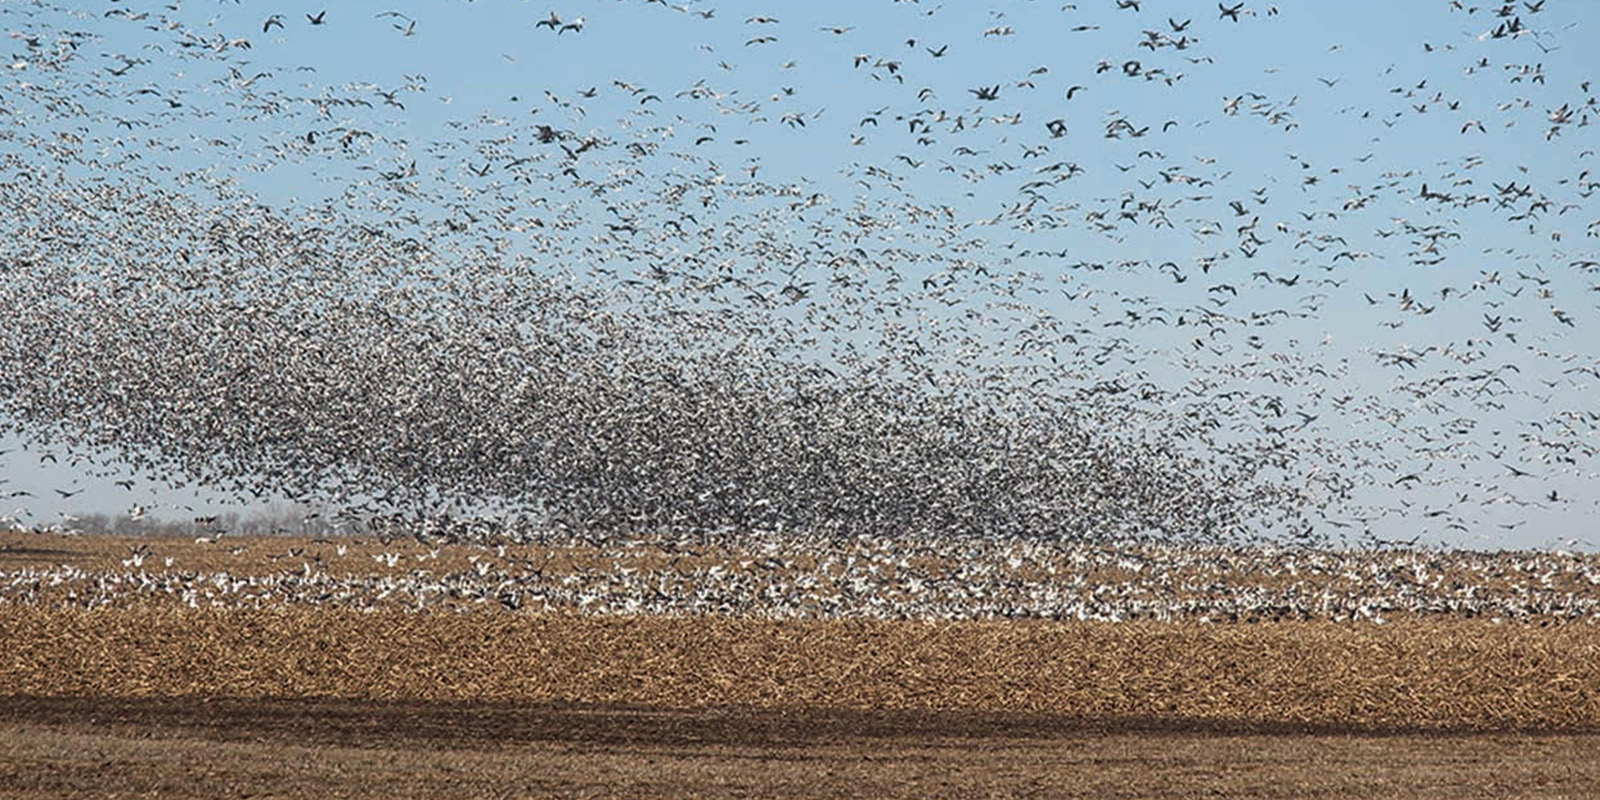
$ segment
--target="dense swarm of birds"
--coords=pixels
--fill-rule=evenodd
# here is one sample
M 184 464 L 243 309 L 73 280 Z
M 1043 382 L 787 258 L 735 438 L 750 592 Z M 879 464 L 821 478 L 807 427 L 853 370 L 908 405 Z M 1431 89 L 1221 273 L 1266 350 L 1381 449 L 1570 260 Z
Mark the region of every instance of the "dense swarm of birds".
M 1390 530 L 1474 533 L 1524 524 L 1517 511 L 1593 503 L 1598 442 L 1600 355 L 1592 339 L 1600 282 L 1589 125 L 1600 111 L 1589 81 L 1540 56 L 1577 44 L 1543 3 L 1440 7 L 1456 40 L 1415 43 L 1450 80 L 1354 64 L 1391 87 L 1379 97 L 1342 95 L 1343 75 L 1299 87 L 1276 75 L 1197 104 L 1192 87 L 1288 17 L 1273 6 L 1219 4 L 1217 16 L 1180 20 L 1120 0 L 1110 22 L 1080 23 L 1078 8 L 994 10 L 972 31 L 941 21 L 960 12 L 918 1 L 890 4 L 912 34 L 849 24 L 722 18 L 711 5 L 646 1 L 584 17 L 555 12 L 526 19 L 527 35 L 576 63 L 570 80 L 426 126 L 419 107 L 452 103 L 419 71 L 377 84 L 278 59 L 292 37 L 345 35 L 375 48 L 426 42 L 432 27 L 420 10 L 253 15 L 244 6 L 82 9 L 43 1 L 0 6 L 14 49 L 0 93 L 0 422 L 42 454 L 108 473 L 199 484 L 233 496 L 326 503 L 360 526 L 403 517 L 419 534 L 447 514 L 516 519 L 524 538 L 552 529 L 601 539 L 637 532 L 1168 544 L 1374 538 Z M 607 56 L 605 24 L 655 26 L 716 66 L 676 85 L 621 74 L 587 85 Z M 1046 64 L 1013 73 L 993 48 L 1031 35 L 1096 37 L 1098 65 Z M 1491 155 L 1417 155 L 1444 133 L 1495 140 Z M 1299 149 L 1311 124 L 1336 125 L 1354 151 Z M 1119 95 L 1157 103 L 1171 118 L 1136 118 L 1119 110 Z M 836 79 L 856 88 L 821 102 Z

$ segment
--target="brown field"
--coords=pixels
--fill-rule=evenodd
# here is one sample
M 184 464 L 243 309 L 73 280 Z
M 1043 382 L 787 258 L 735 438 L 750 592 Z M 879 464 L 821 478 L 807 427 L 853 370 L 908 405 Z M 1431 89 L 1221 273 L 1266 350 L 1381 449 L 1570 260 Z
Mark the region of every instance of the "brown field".
M 1194 621 L 1117 623 L 796 619 L 779 621 L 721 616 L 629 617 L 461 608 L 192 607 L 149 600 L 86 609 L 69 602 L 0 603 L 0 797 L 139 796 L 407 797 L 412 796 L 748 797 L 1017 796 L 1066 797 L 1594 797 L 1600 777 L 1600 626 L 1589 620 L 1499 624 L 1483 619 L 1400 617 L 1385 625 L 1320 621 L 1214 625 Z M 66 563 L 114 573 L 129 544 L 112 540 L 37 537 L 5 540 L 0 570 Z M 255 539 L 238 552 L 189 542 L 153 542 L 150 549 L 215 570 L 288 569 L 267 556 L 309 544 Z
M 433 704 L 295 700 L 244 701 L 0 698 L 0 797 L 301 797 L 310 798 L 521 797 L 750 798 L 754 797 L 1379 798 L 1592 798 L 1600 779 L 1595 736 L 1567 734 L 1365 734 L 1293 731 L 1256 733 L 1152 724 L 1102 727 L 1048 717 L 975 713 L 716 710 L 691 711 L 488 703 Z

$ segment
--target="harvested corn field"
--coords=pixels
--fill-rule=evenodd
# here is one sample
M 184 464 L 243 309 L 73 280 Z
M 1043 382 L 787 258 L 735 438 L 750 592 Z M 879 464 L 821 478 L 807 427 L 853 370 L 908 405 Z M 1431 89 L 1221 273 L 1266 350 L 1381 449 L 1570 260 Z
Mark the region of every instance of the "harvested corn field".
M 52 796 L 120 792 L 189 796 L 268 785 L 281 796 L 375 796 L 401 789 L 463 795 L 868 796 L 1045 792 L 1055 796 L 1392 794 L 1447 797 L 1494 785 L 1496 796 L 1578 796 L 1600 776 L 1585 754 L 1600 744 L 1600 627 L 1590 612 L 1595 561 L 1587 556 L 1238 550 L 1226 555 L 1233 581 L 1200 570 L 1225 554 L 1106 547 L 1006 550 L 925 551 L 910 558 L 847 545 L 806 558 L 778 547 L 637 540 L 605 547 L 577 542 L 498 546 L 345 539 L 138 540 L 13 534 L 0 541 L 0 731 L 0 792 Z M 864 594 L 901 581 L 987 573 L 1022 598 L 1087 579 L 1104 597 L 1165 598 L 1176 612 L 1117 622 L 1003 618 L 1004 596 L 928 605 L 926 613 L 870 614 L 875 604 L 848 594 L 857 575 Z M 1476 616 L 1434 600 L 1407 609 L 1388 599 L 1382 615 L 1324 614 L 1314 605 L 1273 614 L 1244 599 L 1325 596 L 1417 598 L 1424 587 L 1455 585 L 1486 612 Z M 733 592 L 756 573 L 778 586 L 810 586 L 818 599 L 787 614 L 705 612 L 684 600 Z M 681 603 L 671 614 L 626 607 L 652 596 Z M 493 585 L 522 591 L 522 602 L 503 602 Z M 642 575 L 658 595 L 628 594 Z M 1542 598 L 1537 614 L 1513 603 Z M 1330 773 L 1303 760 L 1342 764 Z
M 1419 620 L 1382 626 L 1321 623 L 1209 626 L 1194 623 L 952 622 L 635 617 L 627 618 L 491 611 L 480 614 L 386 611 L 367 613 L 309 608 L 239 609 L 132 608 L 83 610 L 12 607 L 0 623 L 7 650 L 0 658 L 0 680 L 14 693 L 32 696 L 87 697 L 335 698 L 353 700 L 500 701 L 674 708 L 820 708 L 960 711 L 1057 715 L 1105 726 L 1149 719 L 1237 728 L 1444 731 L 1600 729 L 1600 626 L 1581 624 L 1547 627 Z

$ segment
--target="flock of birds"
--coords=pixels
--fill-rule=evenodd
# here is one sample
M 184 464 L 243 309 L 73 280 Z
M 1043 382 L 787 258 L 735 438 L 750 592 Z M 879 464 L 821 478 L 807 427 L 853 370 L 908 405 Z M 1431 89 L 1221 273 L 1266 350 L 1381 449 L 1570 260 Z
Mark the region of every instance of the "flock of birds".
M 1113 546 L 1034 539 L 927 539 L 909 545 L 903 537 L 864 537 L 822 544 L 762 533 L 708 540 L 660 535 L 613 537 L 601 545 L 573 536 L 548 536 L 535 546 L 519 545 L 460 527 L 470 546 L 363 536 L 291 540 L 260 538 L 192 545 L 180 539 L 139 541 L 116 563 L 31 563 L 0 570 L 0 609 L 9 604 L 94 608 L 152 604 L 196 608 L 304 607 L 470 613 L 715 616 L 773 619 L 983 620 L 1037 619 L 1121 622 L 1140 620 L 1243 624 L 1317 620 L 1381 625 L 1400 618 L 1453 618 L 1549 625 L 1600 622 L 1600 556 L 1557 551 L 1508 553 L 1335 550 L 1282 547 Z M 19 559 L 40 562 L 24 548 Z
M 72 461 L 86 475 L 201 487 L 248 503 L 279 498 L 326 505 L 358 527 L 401 519 L 420 536 L 450 517 L 521 519 L 521 535 L 781 535 L 815 543 L 855 540 L 1177 544 L 1373 542 L 1400 530 L 1475 535 L 1521 526 L 1532 510 L 1592 520 L 1600 439 L 1600 352 L 1592 344 L 1600 276 L 1589 126 L 1600 112 L 1589 77 L 1547 68 L 1541 53 L 1573 45 L 1539 2 L 1444 9 L 1471 32 L 1455 43 L 1417 42 L 1452 81 L 1368 70 L 1394 87 L 1361 107 L 1318 109 L 1278 81 L 1228 92 L 1192 118 L 1178 108 L 1218 62 L 1246 57 L 1208 45 L 1221 36 L 1269 36 L 1287 13 L 1246 2 L 1183 21 L 1124 0 L 1091 25 L 1062 7 L 1053 34 L 1122 43 L 1080 73 L 1069 62 L 1003 75 L 991 50 L 958 74 L 944 65 L 1030 31 L 998 9 L 982 30 L 939 24 L 943 6 L 895 0 L 921 33 L 859 45 L 867 23 L 792 30 L 775 16 L 725 20 L 709 5 L 642 1 L 629 11 L 703 26 L 714 73 L 667 86 L 626 74 L 464 113 L 436 130 L 408 122 L 421 104 L 448 102 L 425 73 L 351 82 L 273 56 L 304 29 L 386 25 L 401 45 L 428 39 L 422 12 L 248 15 L 241 7 L 85 10 L 44 0 L 0 7 L 14 49 L 0 96 L 0 422 L 42 459 Z M 982 600 L 949 601 L 954 614 L 1169 614 L 1142 600 L 1047 596 L 1037 585 L 963 575 Z M 1494 153 L 1432 162 L 1380 140 L 1412 128 L 1499 139 Z M 797 45 L 859 84 L 860 113 L 816 105 L 792 50 Z M 577 60 L 602 22 L 554 12 L 526 19 L 527 34 Z M 1319 112 L 1371 150 L 1344 163 L 1299 148 Z M 783 154 L 830 136 L 857 157 L 827 181 Z M 606 605 L 654 595 L 613 575 L 550 592 L 596 592 Z M 323 582 L 248 588 L 251 592 L 367 596 L 374 586 Z M 841 613 L 904 613 L 867 577 L 862 599 L 836 601 Z M 714 605 L 754 600 L 755 585 L 695 576 Z M 0 479 L 0 513 L 24 526 L 35 498 Z M 1120 95 L 1173 99 L 1171 118 L 1119 111 Z M 1287 158 L 1218 143 L 1234 136 L 1279 144 Z M 695 596 L 661 589 L 660 609 L 704 609 Z M 1543 147 L 1570 175 L 1516 161 Z M 216 576 L 172 576 L 189 595 Z M 774 76 L 760 98 L 742 86 L 752 75 Z

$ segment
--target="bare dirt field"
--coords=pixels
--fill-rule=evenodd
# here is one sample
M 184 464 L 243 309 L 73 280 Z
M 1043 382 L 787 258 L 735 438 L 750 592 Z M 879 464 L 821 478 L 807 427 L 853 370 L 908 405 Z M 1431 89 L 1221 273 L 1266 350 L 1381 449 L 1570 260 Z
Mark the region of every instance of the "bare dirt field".
M 1151 722 L 1108 725 L 1022 714 L 721 709 L 695 710 L 473 703 L 390 703 L 304 700 L 86 699 L 0 699 L 0 797 L 671 797 L 1241 797 L 1583 798 L 1600 786 L 1599 736 L 1566 734 L 1386 734 L 1298 731 L 1248 732 Z
M 1042 620 L 761 619 L 719 615 L 631 615 L 536 611 L 493 603 L 327 607 L 304 598 L 222 592 L 199 606 L 193 588 L 251 573 L 316 575 L 294 551 L 337 544 L 245 540 L 231 548 L 153 541 L 146 564 L 124 564 L 139 543 L 88 538 L 10 540 L 0 558 L 9 588 L 0 611 L 0 797 L 1148 797 L 1594 797 L 1600 775 L 1600 626 L 1585 618 L 1512 620 L 1397 614 L 1385 623 L 1315 620 L 1212 624 L 1192 619 L 1112 623 Z M 474 568 L 465 549 L 428 557 L 426 547 L 342 543 L 352 580 L 366 562 L 377 576 L 394 570 L 371 556 L 396 551 L 421 569 Z M 553 573 L 598 575 L 607 567 L 599 553 L 567 553 L 567 566 L 525 553 Z M 183 591 L 125 592 L 186 568 Z

